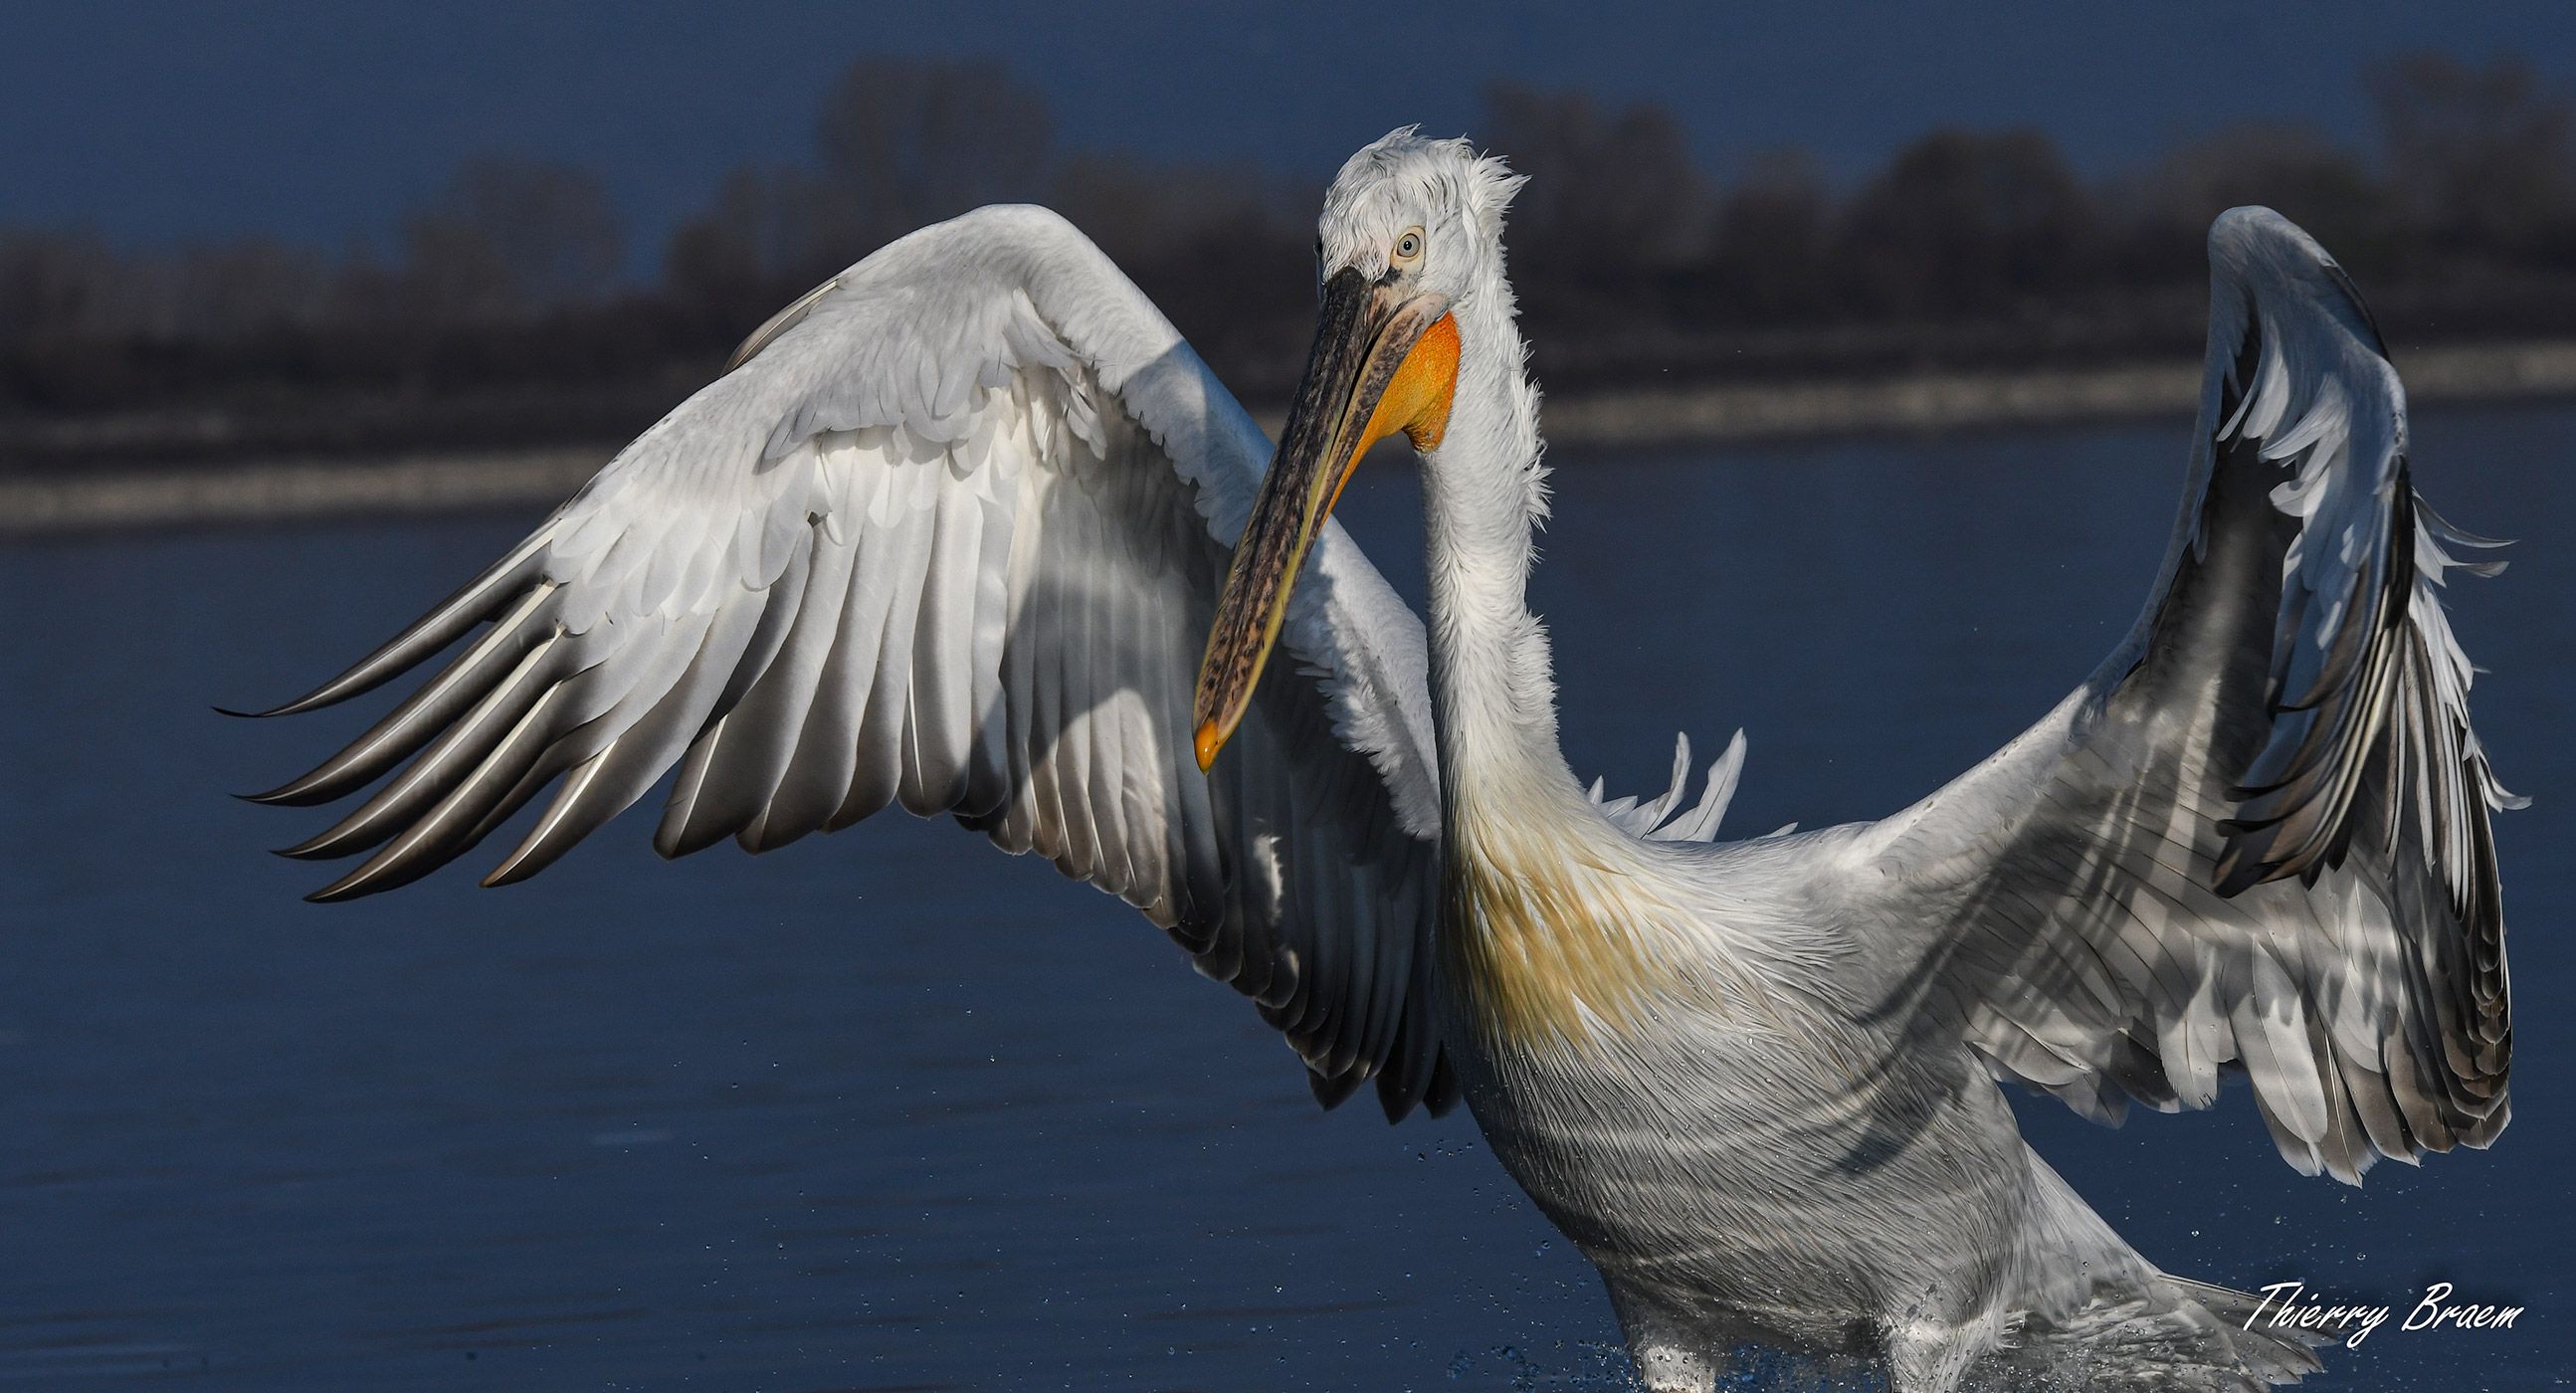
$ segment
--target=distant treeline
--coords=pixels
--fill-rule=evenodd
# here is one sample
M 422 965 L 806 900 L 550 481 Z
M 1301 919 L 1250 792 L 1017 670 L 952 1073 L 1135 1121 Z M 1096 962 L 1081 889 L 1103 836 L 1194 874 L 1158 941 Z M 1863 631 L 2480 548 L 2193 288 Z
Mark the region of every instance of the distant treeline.
M 805 161 L 740 168 L 662 250 L 658 280 L 634 284 L 618 211 L 595 175 L 563 164 L 498 155 L 469 160 L 434 199 L 406 214 L 391 247 L 338 254 L 262 238 L 136 251 L 79 230 L 0 226 L 0 419 L 30 420 L 208 409 L 310 411 L 319 403 L 458 403 L 456 431 L 518 435 L 625 430 L 698 379 L 774 307 L 895 235 L 988 201 L 1040 200 L 1067 214 L 1128 270 L 1247 399 L 1282 397 L 1302 359 L 1317 187 L 1248 165 L 1180 167 L 1058 146 L 1041 96 L 992 65 L 863 60 L 830 90 Z M 2212 214 L 2237 203 L 2266 202 L 2306 225 L 2358 274 L 2396 340 L 2565 333 L 2576 326 L 2576 157 L 2569 99 L 2512 59 L 2478 67 L 2427 54 L 2364 74 L 2378 116 L 2374 147 L 2356 151 L 2296 123 L 2221 130 L 2101 182 L 2079 178 L 2043 132 L 1935 130 L 1851 190 L 1837 190 L 1794 148 L 1762 156 L 1722 181 L 1696 160 L 1673 114 L 1652 103 L 1611 110 L 1580 93 L 1495 84 L 1473 135 L 1532 177 L 1512 217 L 1512 264 L 1545 380 L 1558 387 L 1660 379 L 2167 355 L 2197 345 L 2203 308 L 2202 234 Z

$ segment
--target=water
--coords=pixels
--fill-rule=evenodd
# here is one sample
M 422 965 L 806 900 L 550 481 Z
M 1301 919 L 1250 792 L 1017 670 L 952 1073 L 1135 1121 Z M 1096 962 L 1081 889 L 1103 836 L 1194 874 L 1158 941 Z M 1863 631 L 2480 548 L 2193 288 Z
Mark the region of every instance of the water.
M 1617 1387 L 1614 1322 L 1591 1274 L 1500 1173 L 1464 1115 L 1388 1128 L 1365 1106 L 1319 1115 L 1277 1040 L 1125 909 L 950 827 L 893 816 L 756 861 L 726 849 L 665 866 L 633 814 L 528 887 L 483 893 L 458 873 L 349 907 L 300 905 L 317 869 L 260 855 L 319 824 L 222 797 L 299 770 L 367 716 L 240 724 L 206 709 L 278 699 L 371 644 L 513 539 L 524 517 L 89 539 L 0 550 L 0 904 L 0 1382 L 87 1389 L 169 1377 L 213 1389 L 1348 1389 Z M 1753 742 L 1731 833 L 1885 813 L 1994 749 L 2071 687 L 2125 627 L 2153 574 L 2180 482 L 2182 430 L 2164 427 L 1559 460 L 1557 507 L 1534 597 L 1556 627 L 1571 760 L 1625 792 L 1662 784 L 1677 723 L 1711 752 L 1740 723 Z M 2418 422 L 2418 477 L 2463 526 L 2525 537 L 2506 578 L 2456 587 L 2461 638 L 2488 667 L 2477 712 L 2504 779 L 2539 802 L 2499 825 L 2521 1005 L 2516 1122 L 2495 1152 L 2378 1169 L 2358 1193 L 2281 1166 L 2240 1088 L 2215 1112 L 2096 1129 L 2043 1100 L 2022 1109 L 2038 1147 L 2147 1254 L 2178 1272 L 2248 1286 L 2299 1278 L 2344 1298 L 2410 1304 L 2429 1281 L 2530 1307 L 2513 1332 L 2375 1335 L 2324 1388 L 2531 1388 L 2576 1365 L 2567 1169 L 2572 1051 L 2565 1003 L 2569 757 L 2576 408 L 2429 415 Z M 1411 594 L 1419 501 L 1401 470 L 1355 482 L 1341 512 Z

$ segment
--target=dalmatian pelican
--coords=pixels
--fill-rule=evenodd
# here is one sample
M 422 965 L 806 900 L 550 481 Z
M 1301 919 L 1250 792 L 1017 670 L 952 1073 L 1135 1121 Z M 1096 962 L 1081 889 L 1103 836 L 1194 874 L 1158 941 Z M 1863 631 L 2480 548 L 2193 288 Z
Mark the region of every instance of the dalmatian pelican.
M 1605 801 L 1560 754 L 1549 637 L 1523 596 L 1546 496 L 1539 409 L 1505 272 L 1503 224 L 1518 181 L 1498 159 L 1405 129 L 1359 150 L 1333 180 L 1319 220 L 1320 310 L 1308 366 L 1276 449 L 1155 307 L 1072 225 L 1037 207 L 991 207 L 902 237 L 794 303 L 507 554 L 381 649 L 280 713 L 326 707 L 457 651 L 371 730 L 265 801 L 310 806 L 380 787 L 289 856 L 366 858 L 317 900 L 396 888 L 452 860 L 552 790 L 487 884 L 532 877 L 675 771 L 654 844 L 674 857 L 729 838 L 756 853 L 899 806 L 942 816 L 1125 899 L 1282 1032 L 1327 1105 L 1370 1085 L 1391 1118 L 1464 1099 L 1508 1171 L 1598 1269 L 1648 1385 L 1704 1391 L 1759 1348 L 1874 1362 L 1900 1393 L 1987 1387 L 2254 1389 L 2318 1367 L 2305 1342 L 2247 1327 L 2248 1297 L 2164 1273 L 2120 1239 L 2020 1137 L 1999 1081 L 2045 1090 L 2091 1118 L 2210 1105 L 2235 1072 L 2291 1165 L 2353 1182 L 2376 1159 L 2488 1145 L 2506 1125 L 2510 1012 L 2491 811 L 2509 806 L 2468 719 L 2471 672 L 2437 597 L 2459 551 L 2493 545 L 2448 526 L 2415 492 L 2402 387 L 2353 284 L 2317 243 L 2272 211 L 2238 208 L 2215 221 L 2206 373 L 2182 506 L 2157 584 L 2133 630 L 2079 687 L 1996 755 L 1883 821 L 1718 842 L 1741 741 L 1711 769 L 1705 797 Z M 1429 623 L 1418 621 L 1330 516 L 1368 447 L 1400 432 L 1420 457 Z

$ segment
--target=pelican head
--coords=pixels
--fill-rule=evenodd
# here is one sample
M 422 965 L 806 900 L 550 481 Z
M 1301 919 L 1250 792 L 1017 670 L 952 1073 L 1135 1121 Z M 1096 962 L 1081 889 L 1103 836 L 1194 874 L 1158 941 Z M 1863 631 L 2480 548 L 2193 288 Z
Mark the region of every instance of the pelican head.
M 1422 454 L 1436 450 L 1448 426 L 1462 349 L 1455 309 L 1502 287 L 1501 215 L 1520 182 L 1497 158 L 1479 156 L 1465 139 L 1430 140 L 1405 127 L 1363 148 L 1346 162 L 1327 193 L 1318 228 L 1319 316 L 1309 361 L 1220 599 L 1194 696 L 1195 754 L 1204 771 L 1240 722 L 1282 624 L 1297 574 L 1349 476 L 1373 444 L 1401 430 Z

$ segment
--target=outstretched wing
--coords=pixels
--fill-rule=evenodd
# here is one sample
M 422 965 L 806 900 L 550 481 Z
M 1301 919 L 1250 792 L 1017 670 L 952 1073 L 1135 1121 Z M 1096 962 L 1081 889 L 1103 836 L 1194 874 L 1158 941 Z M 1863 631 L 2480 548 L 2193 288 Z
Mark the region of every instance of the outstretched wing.
M 2403 390 L 2351 281 L 2307 235 L 2268 209 L 2234 209 L 2211 228 L 2212 324 L 2190 485 L 2158 593 L 2129 637 L 2083 688 L 1984 765 L 1858 838 L 1887 942 L 1928 945 L 1881 1006 L 1930 1028 L 1956 1029 L 1998 1069 L 2114 1121 L 2131 1097 L 2162 1109 L 2210 1104 L 2223 1067 L 2242 1067 L 2279 1147 L 2293 1166 L 2353 1180 L 2375 1159 L 2487 1144 L 2506 1124 L 2510 1024 L 2505 947 L 2489 811 L 2510 806 L 2468 721 L 2472 668 L 2446 624 L 2439 589 L 2458 562 L 2450 549 L 2494 545 L 2453 530 L 2421 502 L 2410 478 Z
M 530 877 L 679 768 L 655 844 L 675 856 L 729 837 L 755 852 L 849 825 L 894 802 L 919 815 L 945 814 L 1131 902 L 1285 1031 L 1329 1102 L 1373 1076 L 1392 1115 L 1441 1088 L 1427 989 L 1439 818 L 1420 624 L 1336 525 L 1319 544 L 1282 638 L 1290 650 L 1212 778 L 1197 771 L 1189 732 L 1192 683 L 1229 558 L 1271 446 L 1152 304 L 1078 231 L 1042 208 L 989 208 L 892 243 L 763 326 L 728 372 L 641 436 L 519 546 L 391 643 L 284 712 L 329 705 L 393 679 L 489 622 L 439 673 L 340 754 L 265 800 L 320 804 L 392 775 L 346 819 L 289 854 L 368 858 L 314 898 L 337 900 L 402 885 L 461 855 L 550 786 L 553 798 L 486 883 Z

